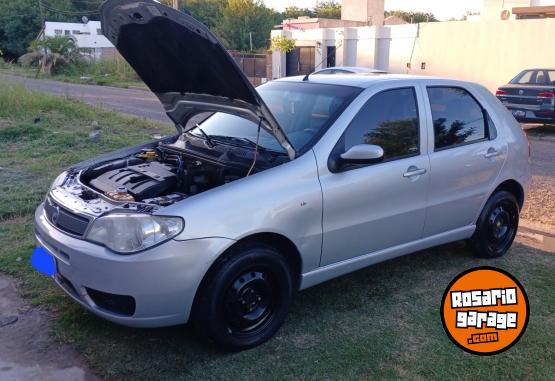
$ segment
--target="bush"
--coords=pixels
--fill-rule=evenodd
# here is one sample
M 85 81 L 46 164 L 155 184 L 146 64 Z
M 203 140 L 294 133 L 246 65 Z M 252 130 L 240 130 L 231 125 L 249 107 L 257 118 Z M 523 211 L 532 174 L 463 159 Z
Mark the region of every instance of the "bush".
M 20 57 L 19 57 L 18 61 L 21 65 L 22 67 L 26 68 L 35 67 L 38 65 L 41 55 L 36 51 L 32 52 L 30 52 L 25 54 Z

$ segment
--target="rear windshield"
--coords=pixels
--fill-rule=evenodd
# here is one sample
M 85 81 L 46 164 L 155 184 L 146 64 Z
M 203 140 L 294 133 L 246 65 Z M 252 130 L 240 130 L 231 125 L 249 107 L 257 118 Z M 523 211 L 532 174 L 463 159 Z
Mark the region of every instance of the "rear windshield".
M 511 84 L 530 85 L 555 85 L 555 70 L 549 70 L 540 69 L 536 70 L 526 70 L 522 72 L 518 75 L 510 82 Z
M 257 90 L 269 108 L 293 146 L 299 152 L 303 152 L 310 148 L 341 113 L 350 102 L 361 90 L 360 88 L 345 86 L 318 84 L 303 82 L 276 82 L 268 83 L 257 88 Z M 251 121 L 230 114 L 216 113 L 199 125 L 208 136 L 225 136 L 256 141 L 257 133 L 257 125 Z M 272 135 L 262 129 L 260 137 L 260 146 L 274 151 L 285 152 Z M 203 133 L 196 128 L 190 131 L 201 138 Z

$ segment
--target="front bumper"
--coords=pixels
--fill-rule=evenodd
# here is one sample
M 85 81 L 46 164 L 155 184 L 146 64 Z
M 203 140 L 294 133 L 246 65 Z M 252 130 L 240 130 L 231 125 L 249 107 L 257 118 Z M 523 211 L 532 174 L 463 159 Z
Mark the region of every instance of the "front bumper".
M 44 248 L 56 258 L 57 273 L 54 277 L 55 281 L 70 297 L 93 313 L 108 320 L 124 325 L 136 327 L 156 327 L 183 324 L 188 321 L 196 291 L 204 275 L 216 258 L 232 244 L 233 240 L 222 238 L 210 238 L 182 241 L 172 240 L 148 250 L 132 255 L 120 255 L 112 252 L 104 247 L 67 235 L 50 224 L 46 218 L 42 203 L 35 212 L 35 236 L 38 245 Z M 133 297 L 134 308 L 132 315 L 126 315 L 96 304 L 87 289 L 109 294 Z

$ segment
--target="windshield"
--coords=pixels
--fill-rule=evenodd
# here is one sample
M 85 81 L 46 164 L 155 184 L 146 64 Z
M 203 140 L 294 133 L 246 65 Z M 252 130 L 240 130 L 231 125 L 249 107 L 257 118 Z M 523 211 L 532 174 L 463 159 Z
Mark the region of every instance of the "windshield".
M 257 88 L 257 90 L 287 136 L 292 145 L 298 152 L 302 152 L 318 138 L 344 109 L 355 94 L 361 92 L 359 88 L 345 86 L 317 84 L 302 82 L 271 82 Z M 256 143 L 257 135 L 257 124 L 243 118 L 234 115 L 222 113 L 216 113 L 200 124 L 202 131 L 197 127 L 190 131 L 197 136 L 204 137 L 203 132 L 213 140 L 224 139 L 231 140 L 235 143 L 250 145 L 249 140 Z M 259 142 L 261 147 L 278 152 L 285 152 L 277 140 L 267 130 L 261 129 Z

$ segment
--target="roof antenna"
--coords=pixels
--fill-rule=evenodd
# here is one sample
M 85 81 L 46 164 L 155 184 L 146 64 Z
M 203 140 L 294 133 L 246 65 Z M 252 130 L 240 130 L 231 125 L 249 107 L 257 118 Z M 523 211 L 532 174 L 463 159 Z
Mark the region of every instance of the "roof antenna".
M 316 71 L 316 67 L 320 66 L 321 64 L 329 58 L 327 54 L 326 57 L 322 60 L 316 65 L 314 70 L 306 74 L 302 81 L 307 81 L 309 80 L 309 76 L 315 72 Z M 336 54 L 336 48 L 330 56 L 333 56 L 333 58 Z

